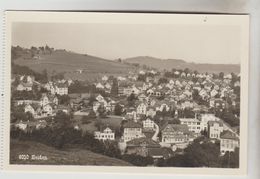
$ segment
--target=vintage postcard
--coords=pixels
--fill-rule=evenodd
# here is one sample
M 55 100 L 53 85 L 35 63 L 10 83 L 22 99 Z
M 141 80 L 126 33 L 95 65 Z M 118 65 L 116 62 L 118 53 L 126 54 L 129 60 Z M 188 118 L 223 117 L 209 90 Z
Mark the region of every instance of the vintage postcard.
M 6 73 L 5 94 L 4 169 L 26 171 L 67 171 L 133 173 L 178 174 L 243 175 L 247 174 L 247 131 L 248 111 L 249 15 L 178 14 L 164 13 L 81 12 L 45 12 L 7 11 L 5 21 L 5 55 Z

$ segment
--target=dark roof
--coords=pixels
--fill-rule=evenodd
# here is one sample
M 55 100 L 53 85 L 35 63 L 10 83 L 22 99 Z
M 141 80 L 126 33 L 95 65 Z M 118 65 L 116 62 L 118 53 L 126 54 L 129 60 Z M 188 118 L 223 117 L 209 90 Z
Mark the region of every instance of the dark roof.
M 213 123 L 218 123 L 220 125 L 218 126 L 223 126 L 223 123 L 220 121 L 208 121 L 209 126 L 213 126 L 215 124 Z
M 122 126 L 125 128 L 142 128 L 142 125 L 139 123 L 133 121 L 129 121 Z
M 164 132 L 171 132 L 175 131 L 178 132 L 189 133 L 188 126 L 185 124 L 169 124 L 161 131 Z
M 152 157 L 159 156 L 161 156 L 165 158 L 168 158 L 173 155 L 173 153 L 171 149 L 169 148 L 149 148 L 148 151 L 148 155 Z
M 221 139 L 227 139 L 238 140 L 238 138 L 235 133 L 234 133 L 230 131 L 223 131 L 220 136 Z
M 69 86 L 65 83 L 58 83 L 55 85 L 59 88 L 67 88 Z
M 139 147 L 144 145 L 145 146 L 151 148 L 149 147 L 155 148 L 159 148 L 160 146 L 161 145 L 157 142 L 152 140 L 152 139 L 144 137 L 140 137 L 142 138 L 137 138 L 127 142 L 127 146 L 130 147 L 137 147 L 135 146 Z

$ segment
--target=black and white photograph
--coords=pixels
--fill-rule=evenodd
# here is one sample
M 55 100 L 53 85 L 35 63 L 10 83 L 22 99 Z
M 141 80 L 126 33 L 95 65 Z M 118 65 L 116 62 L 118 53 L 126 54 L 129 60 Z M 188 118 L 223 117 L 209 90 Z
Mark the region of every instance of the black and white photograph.
M 248 19 L 246 15 L 231 16 L 227 15 L 219 15 L 140 13 L 81 13 L 82 18 L 71 18 L 77 13 L 67 13 L 59 19 L 57 13 L 50 13 L 47 18 L 46 12 L 33 15 L 29 12 L 25 17 L 21 16 L 17 21 L 13 18 L 10 24 L 9 45 L 10 69 L 9 124 L 9 155 L 8 162 L 10 166 L 66 166 L 123 167 L 128 169 L 145 168 L 160 170 L 168 170 L 189 169 L 193 171 L 203 169 L 217 169 L 221 171 L 226 169 L 233 174 L 246 168 L 247 127 Z M 15 16 L 22 15 L 22 11 Z

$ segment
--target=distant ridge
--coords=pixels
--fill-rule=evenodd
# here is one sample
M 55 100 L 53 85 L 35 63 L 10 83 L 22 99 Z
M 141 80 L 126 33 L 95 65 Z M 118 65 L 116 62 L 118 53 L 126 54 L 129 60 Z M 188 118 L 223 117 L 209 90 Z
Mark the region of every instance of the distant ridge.
M 179 59 L 162 59 L 149 56 L 138 56 L 136 57 L 135 57 L 124 59 L 124 62 L 132 64 L 136 64 L 145 65 L 149 67 L 156 68 L 160 70 L 170 70 L 174 68 L 177 69 L 183 69 L 188 68 L 192 70 L 196 70 L 199 72 L 203 72 L 203 73 L 207 72 L 212 73 L 217 73 L 221 72 L 228 73 L 234 72 L 232 73 L 240 73 L 240 65 L 236 64 L 208 64 L 192 63 Z

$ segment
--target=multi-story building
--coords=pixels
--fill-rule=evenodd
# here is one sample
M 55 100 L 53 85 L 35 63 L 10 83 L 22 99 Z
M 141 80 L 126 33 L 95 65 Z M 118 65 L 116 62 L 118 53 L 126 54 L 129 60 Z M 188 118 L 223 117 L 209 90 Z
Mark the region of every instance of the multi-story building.
M 144 103 L 140 103 L 137 108 L 137 114 L 141 114 L 146 115 L 147 109 L 147 105 Z
M 189 136 L 189 132 L 190 133 L 187 125 L 181 124 L 169 124 L 161 131 L 162 135 L 162 143 L 171 144 L 179 144 L 188 143 L 189 139 L 188 134 Z
M 208 131 L 208 122 L 211 121 L 218 121 L 219 119 L 213 114 L 201 114 L 200 117 L 201 115 L 200 119 L 201 123 L 201 128 L 202 132 L 204 129 L 204 131 Z
M 201 131 L 201 124 L 200 120 L 199 120 L 195 118 L 181 118 L 179 119 L 181 123 L 181 124 L 189 126 L 188 127 L 189 131 L 199 134 L 198 133 L 202 132 Z
M 95 139 L 102 140 L 102 141 L 107 140 L 115 140 L 115 133 L 108 127 L 107 126 L 104 130 L 100 131 L 95 131 L 94 134 Z
M 123 136 L 123 140 L 126 142 L 134 139 L 137 138 L 143 137 L 145 135 L 142 132 L 142 125 L 139 123 L 132 121 L 128 121 L 128 122 L 124 124 L 123 129 L 124 127 Z
M 18 90 L 16 91 L 32 91 L 32 88 L 33 84 L 31 83 L 23 83 L 23 82 L 19 84 L 16 89 Z
M 220 138 L 220 151 L 223 156 L 225 153 L 226 152 L 234 152 L 237 147 L 239 147 L 239 139 L 236 134 L 230 131 L 225 131 L 221 133 Z
M 142 121 L 143 125 L 143 128 L 146 129 L 150 130 L 154 130 L 155 126 L 155 125 L 154 121 L 148 118 L 146 120 Z
M 209 121 L 208 124 L 208 137 L 211 138 L 220 139 L 220 135 L 223 131 L 224 130 L 223 123 L 219 121 Z

